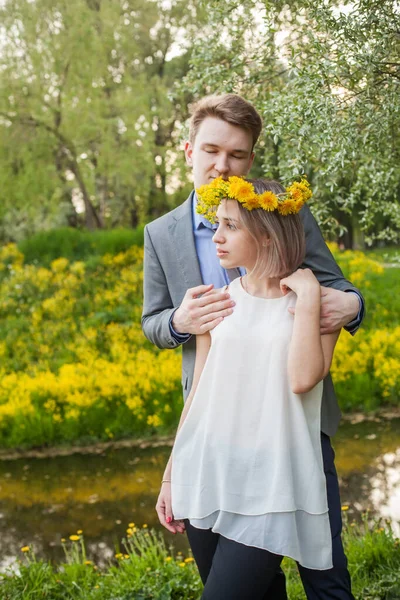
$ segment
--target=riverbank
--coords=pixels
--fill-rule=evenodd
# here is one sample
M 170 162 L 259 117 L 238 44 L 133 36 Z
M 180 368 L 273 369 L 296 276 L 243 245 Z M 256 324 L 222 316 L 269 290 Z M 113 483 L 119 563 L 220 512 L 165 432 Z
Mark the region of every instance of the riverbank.
M 11 569 L 3 573 L 0 588 L 1 597 L 5 600 L 18 600 L 22 598 L 57 600 L 151 600 L 198 600 L 201 594 L 202 586 L 193 558 L 174 551 L 173 547 L 167 547 L 160 533 L 148 529 L 145 524 L 140 528 L 131 523 L 127 530 L 127 535 L 106 568 L 101 569 L 86 558 L 86 549 L 82 532 L 71 535 L 69 540 L 64 542 L 65 560 L 61 564 L 53 565 L 47 562 L 36 560 L 33 549 L 27 547 L 21 548 L 22 559 Z M 388 525 L 384 527 L 377 521 L 372 529 L 365 520 L 361 525 L 347 522 L 344 509 L 345 524 L 343 537 L 353 584 L 353 592 L 357 600 L 388 600 L 400 597 L 400 560 L 399 543 Z M 286 575 L 289 600 L 306 600 L 295 563 L 285 558 L 283 566 Z
M 27 458 L 49 458 L 63 456 L 69 456 L 75 454 L 101 454 L 108 450 L 127 448 L 138 448 L 142 449 L 151 448 L 156 448 L 164 446 L 173 446 L 175 435 L 175 429 L 171 434 L 162 436 L 155 434 L 133 439 L 125 439 L 83 444 L 62 445 L 58 446 L 29 449 L 19 448 L 11 449 L 0 449 L 0 460 L 6 461 Z M 393 407 L 389 408 L 380 408 L 379 410 L 368 413 L 354 412 L 347 413 L 342 415 L 342 420 L 344 423 L 357 424 L 365 422 L 380 422 L 400 418 L 400 407 Z

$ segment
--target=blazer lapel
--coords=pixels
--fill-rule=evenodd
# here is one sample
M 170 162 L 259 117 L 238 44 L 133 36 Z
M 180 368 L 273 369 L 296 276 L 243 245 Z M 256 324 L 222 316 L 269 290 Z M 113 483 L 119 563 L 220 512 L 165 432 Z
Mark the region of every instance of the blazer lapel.
M 202 278 L 194 240 L 192 216 L 192 205 L 193 191 L 188 199 L 180 206 L 180 210 L 175 212 L 174 217 L 174 221 L 169 228 L 177 258 L 178 263 L 188 289 L 202 284 Z

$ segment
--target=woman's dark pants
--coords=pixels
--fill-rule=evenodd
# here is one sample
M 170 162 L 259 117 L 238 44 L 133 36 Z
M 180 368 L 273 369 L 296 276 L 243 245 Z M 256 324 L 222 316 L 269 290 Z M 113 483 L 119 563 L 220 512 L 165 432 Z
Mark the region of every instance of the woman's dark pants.
M 282 557 L 264 550 L 244 545 L 228 539 L 210 530 L 203 530 L 191 526 L 188 520 L 185 520 L 187 535 L 204 587 L 202 600 L 287 600 L 284 575 L 280 567 Z M 334 461 L 334 452 L 331 446 L 329 437 L 321 433 L 322 450 L 327 487 L 329 514 L 332 536 L 333 562 L 334 568 L 322 571 L 307 569 L 298 565 L 299 571 L 308 600 L 354 600 L 351 590 L 350 577 L 347 568 L 347 560 L 344 554 L 341 538 L 342 523 L 338 481 Z

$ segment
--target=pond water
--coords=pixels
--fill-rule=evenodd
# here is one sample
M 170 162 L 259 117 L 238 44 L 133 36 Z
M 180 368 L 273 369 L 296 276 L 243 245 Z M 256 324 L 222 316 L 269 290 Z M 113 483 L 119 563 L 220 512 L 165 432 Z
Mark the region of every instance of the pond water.
M 159 491 L 159 484 L 172 447 L 166 445 L 160 447 L 130 448 L 99 450 L 91 454 L 75 454 L 50 458 L 23 458 L 0 461 L 0 566 L 5 567 L 21 556 L 20 548 L 25 545 L 33 545 L 36 555 L 58 561 L 64 558 L 60 539 L 83 529 L 89 558 L 101 566 L 114 556 L 116 546 L 124 536 L 129 523 L 133 522 L 140 527 L 144 524 L 165 531 L 159 524 L 154 508 Z M 347 514 L 350 519 L 360 519 L 363 511 L 368 510 L 371 516 L 389 518 L 398 536 L 400 517 L 400 418 L 390 420 L 382 418 L 360 423 L 343 422 L 333 442 L 336 453 L 336 464 L 340 479 L 342 504 L 350 506 Z M 188 547 L 185 535 L 164 533 L 167 544 L 173 543 L 176 549 L 187 555 Z

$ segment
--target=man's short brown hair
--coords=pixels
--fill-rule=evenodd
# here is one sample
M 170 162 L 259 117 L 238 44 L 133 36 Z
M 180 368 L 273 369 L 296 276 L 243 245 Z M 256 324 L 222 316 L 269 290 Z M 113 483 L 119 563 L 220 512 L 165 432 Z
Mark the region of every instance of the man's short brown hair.
M 253 148 L 256 143 L 260 134 L 262 127 L 262 121 L 261 117 L 254 106 L 240 96 L 235 94 L 225 94 L 221 95 L 213 95 L 204 97 L 192 107 L 189 131 L 189 141 L 193 144 L 195 140 L 198 130 L 202 122 L 208 117 L 217 118 L 248 131 L 251 133 L 253 141 Z

